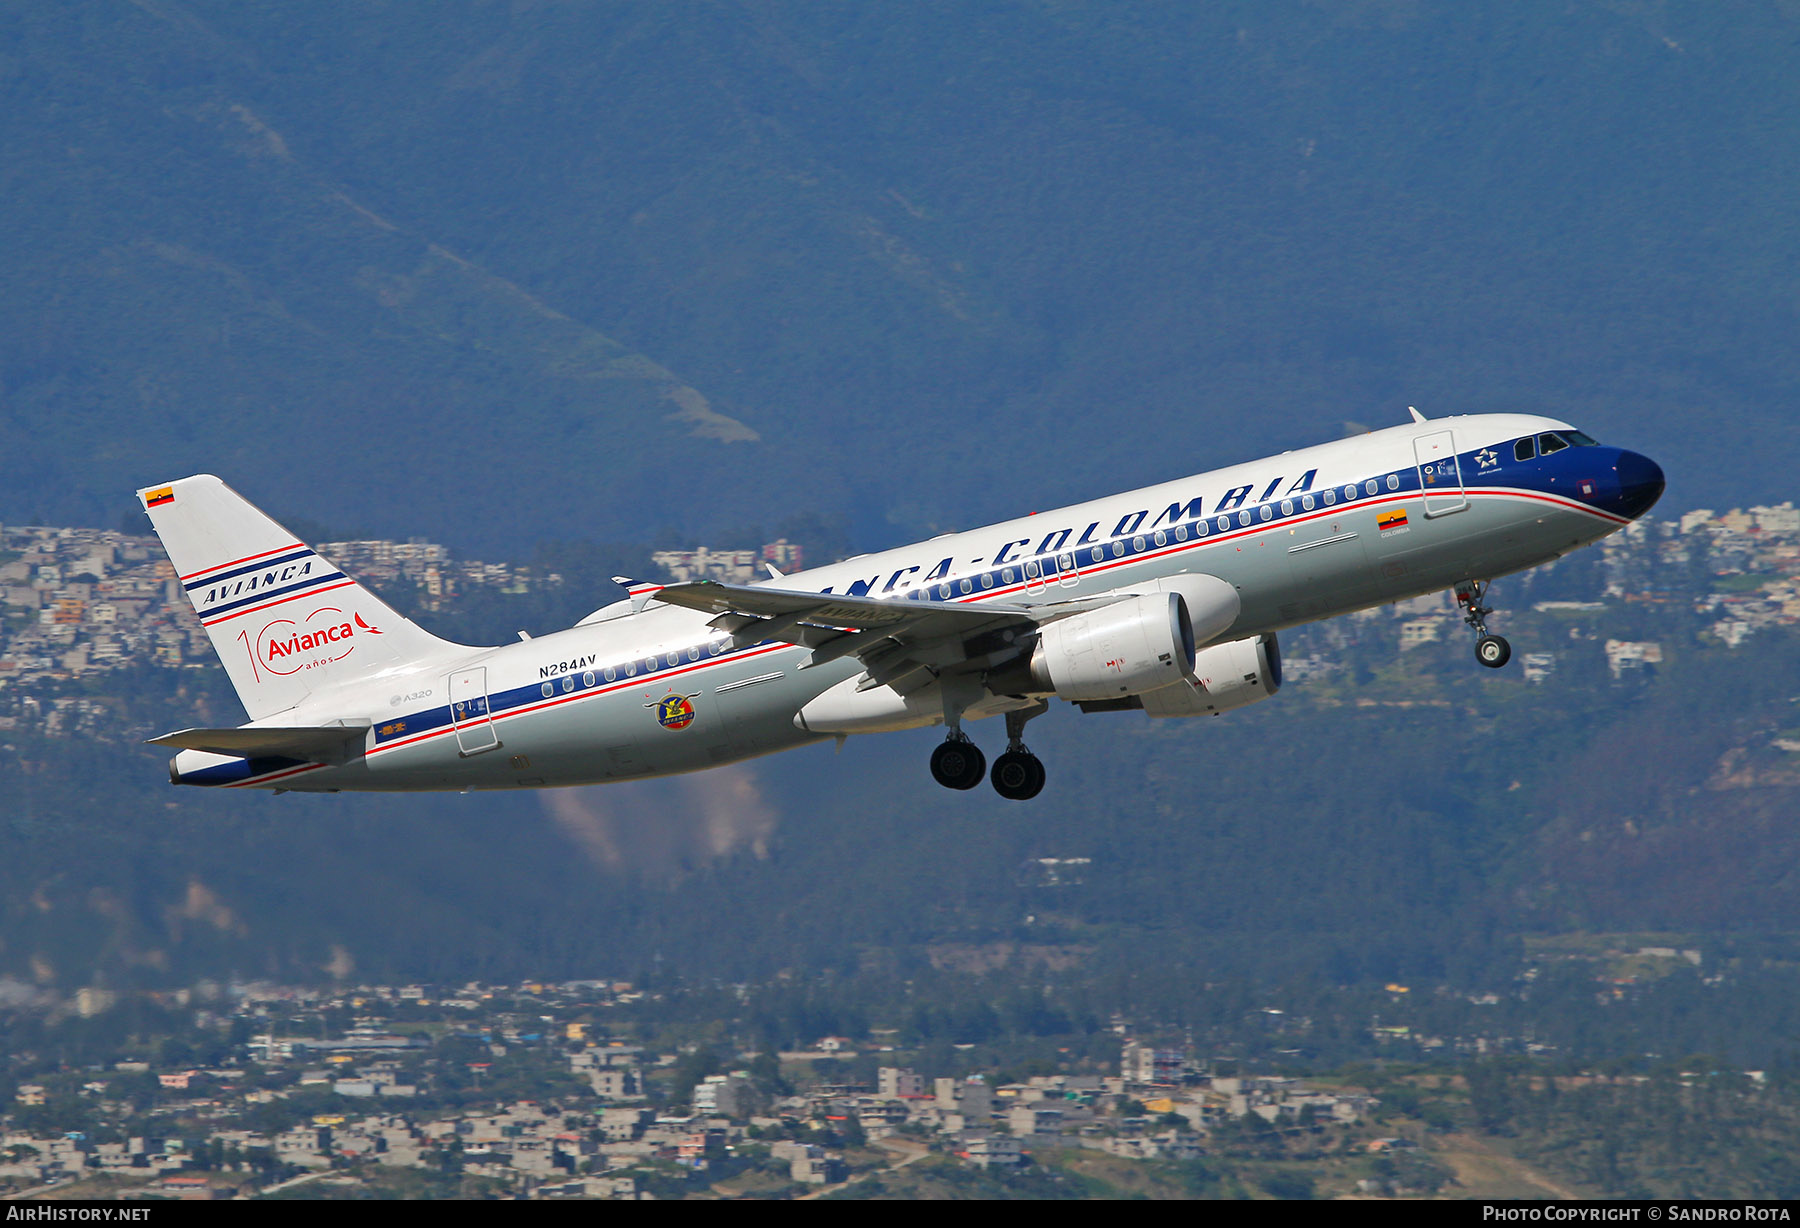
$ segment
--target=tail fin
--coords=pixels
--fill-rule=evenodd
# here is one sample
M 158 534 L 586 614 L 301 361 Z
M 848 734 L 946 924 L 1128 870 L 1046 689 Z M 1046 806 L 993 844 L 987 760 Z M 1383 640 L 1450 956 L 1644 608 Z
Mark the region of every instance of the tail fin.
M 216 651 L 252 720 L 261 720 L 296 706 L 310 695 L 382 669 L 458 649 L 405 619 L 214 476 L 198 475 L 137 492 Z

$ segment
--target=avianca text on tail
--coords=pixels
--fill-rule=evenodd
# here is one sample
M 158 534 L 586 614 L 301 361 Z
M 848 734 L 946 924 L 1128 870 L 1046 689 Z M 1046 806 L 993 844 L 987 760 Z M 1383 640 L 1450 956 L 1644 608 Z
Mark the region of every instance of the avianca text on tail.
M 1428 420 L 1414 411 L 1408 424 L 750 585 L 649 583 L 615 576 L 627 595 L 557 634 L 495 647 L 459 646 L 426 633 L 215 478 L 201 474 L 138 492 L 251 720 L 239 728 L 187 729 L 152 740 L 178 750 L 169 768 L 176 784 L 304 790 L 454 790 L 575 785 L 699 770 L 824 739 L 943 724 L 930 767 L 940 785 L 969 790 L 986 776 L 1005 798 L 1030 799 L 1045 785 L 1046 769 L 1023 743 L 1025 725 L 1060 699 L 1087 714 L 1138 710 L 1155 719 L 1214 715 L 1273 696 L 1281 684 L 1280 629 L 1434 591 L 1452 590 L 1464 607 L 1480 665 L 1504 667 L 1511 648 L 1486 628 L 1488 582 L 1593 543 L 1643 515 L 1663 493 L 1663 471 L 1644 455 L 1601 444 L 1562 421 L 1516 413 Z M 1007 746 L 991 767 L 964 727 L 989 716 L 1003 719 Z

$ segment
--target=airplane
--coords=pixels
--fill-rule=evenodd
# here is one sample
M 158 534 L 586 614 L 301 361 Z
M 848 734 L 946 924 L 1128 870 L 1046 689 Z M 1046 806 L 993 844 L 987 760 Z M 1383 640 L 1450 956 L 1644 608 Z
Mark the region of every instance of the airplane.
M 938 784 L 966 791 L 987 775 L 1001 797 L 1025 801 L 1045 787 L 1046 769 L 1022 741 L 1026 724 L 1061 699 L 1088 713 L 1139 711 L 1154 719 L 1217 715 L 1273 696 L 1282 684 L 1279 631 L 1303 623 L 1448 589 L 1463 609 L 1481 666 L 1504 667 L 1511 647 L 1486 627 L 1491 579 L 1548 562 L 1621 529 L 1653 507 L 1665 487 L 1661 468 L 1644 455 L 1599 443 L 1563 421 L 1514 413 L 1427 419 L 1414 408 L 1407 424 L 886 551 L 744 585 L 704 581 L 663 585 L 614 576 L 628 594 L 563 631 L 490 648 L 452 644 L 416 626 L 210 474 L 137 492 L 251 721 L 237 728 L 185 729 L 150 741 L 177 750 L 168 768 L 175 785 L 307 791 L 471 790 L 582 785 L 695 771 L 828 739 L 941 724 L 947 732 L 929 762 Z M 990 770 L 965 725 L 1000 715 L 1007 743 Z

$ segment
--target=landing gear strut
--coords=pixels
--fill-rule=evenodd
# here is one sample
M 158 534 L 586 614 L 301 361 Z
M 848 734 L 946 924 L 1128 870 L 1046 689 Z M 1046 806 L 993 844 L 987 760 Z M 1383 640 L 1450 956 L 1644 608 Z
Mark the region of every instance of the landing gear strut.
M 1047 710 L 1048 702 L 1040 701 L 1030 708 L 1007 713 L 1005 717 L 1008 737 L 1008 748 L 995 762 L 990 778 L 992 785 L 1001 796 L 1010 800 L 1029 800 L 1041 792 L 1046 780 L 1046 772 L 1040 760 L 1026 748 L 1022 740 L 1023 727 L 1031 719 Z
M 945 679 L 942 684 L 942 698 L 946 739 L 932 753 L 930 764 L 933 778 L 944 787 L 960 790 L 971 789 L 979 783 L 986 769 L 985 756 L 961 730 L 962 713 L 977 700 L 980 694 L 979 684 L 966 680 Z
M 1486 617 L 1493 609 L 1483 603 L 1490 581 L 1465 581 L 1457 584 L 1454 590 L 1458 604 L 1465 607 L 1465 621 L 1476 635 L 1475 654 L 1478 662 L 1484 666 L 1497 669 L 1506 665 L 1510 659 L 1511 649 L 1507 640 L 1500 636 L 1489 633 L 1486 626 Z

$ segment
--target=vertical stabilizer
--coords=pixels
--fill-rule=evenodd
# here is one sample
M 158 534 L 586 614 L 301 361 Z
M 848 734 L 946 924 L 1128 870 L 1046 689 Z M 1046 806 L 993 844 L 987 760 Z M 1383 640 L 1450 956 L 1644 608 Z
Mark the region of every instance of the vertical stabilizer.
M 137 492 L 213 645 L 252 720 L 262 720 L 295 706 L 312 694 L 391 668 L 458 650 L 404 618 L 213 475 L 197 475 Z

